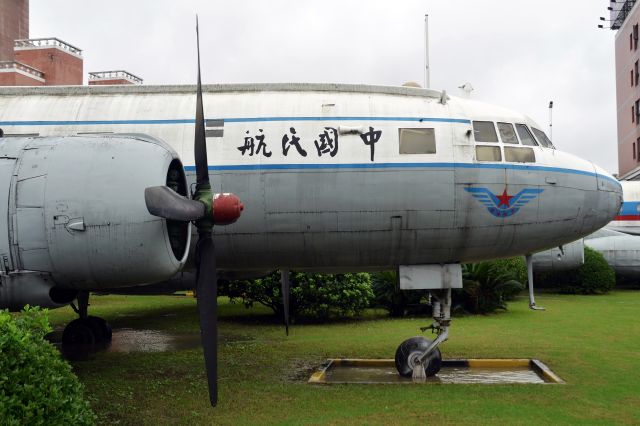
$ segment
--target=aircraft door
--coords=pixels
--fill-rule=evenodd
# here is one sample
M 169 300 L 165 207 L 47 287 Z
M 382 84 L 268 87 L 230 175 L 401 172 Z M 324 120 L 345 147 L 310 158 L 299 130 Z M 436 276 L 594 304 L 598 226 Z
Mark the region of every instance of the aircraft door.
M 10 249 L 10 243 L 9 222 L 12 218 L 9 214 L 9 209 L 10 191 L 12 183 L 12 177 L 15 167 L 16 160 L 11 158 L 0 158 L 0 272 L 6 273 L 14 269 Z

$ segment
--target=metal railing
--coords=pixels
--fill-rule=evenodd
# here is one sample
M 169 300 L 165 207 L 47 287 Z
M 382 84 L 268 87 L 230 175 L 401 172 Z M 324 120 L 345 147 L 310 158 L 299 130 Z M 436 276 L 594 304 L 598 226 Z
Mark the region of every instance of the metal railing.
M 135 84 L 143 84 L 143 79 L 133 74 L 123 70 L 115 70 L 113 71 L 89 72 L 89 81 L 105 80 L 118 79 L 124 79 L 131 82 Z
M 20 70 L 27 73 L 35 76 L 39 78 L 44 79 L 44 73 L 34 68 L 22 63 L 13 61 L 0 61 L 0 69 L 11 69 Z
M 70 52 L 76 55 L 81 56 L 82 54 L 82 50 L 76 47 L 57 38 L 37 38 L 33 39 L 27 39 L 15 40 L 14 47 L 19 48 L 38 48 L 57 47 Z
M 632 9 L 636 2 L 636 0 L 626 0 L 619 11 L 616 10 L 617 14 L 615 17 L 612 17 L 611 25 L 611 29 L 615 29 L 616 30 L 620 28 L 630 13 Z M 616 7 L 617 3 L 614 3 L 614 7 Z

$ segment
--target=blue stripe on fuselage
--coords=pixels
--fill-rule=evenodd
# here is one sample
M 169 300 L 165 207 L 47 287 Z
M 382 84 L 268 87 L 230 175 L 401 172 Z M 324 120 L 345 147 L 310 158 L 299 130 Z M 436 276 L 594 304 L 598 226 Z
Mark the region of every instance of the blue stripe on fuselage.
M 618 181 L 610 177 L 592 172 L 580 170 L 546 166 L 525 165 L 515 164 L 503 164 L 489 163 L 485 164 L 473 163 L 456 163 L 434 162 L 432 163 L 357 163 L 341 164 L 337 163 L 331 164 L 250 164 L 228 165 L 211 165 L 207 168 L 211 171 L 256 171 L 279 170 L 311 170 L 334 169 L 400 169 L 404 168 L 451 169 L 492 169 L 517 170 L 547 172 L 581 175 L 595 177 L 599 176 L 614 182 L 619 185 Z M 185 166 L 185 171 L 194 171 L 196 166 Z
M 421 117 L 362 117 L 358 116 L 348 117 L 339 117 L 335 116 L 319 117 L 309 116 L 307 117 L 243 117 L 218 119 L 205 119 L 210 121 L 221 120 L 225 123 L 275 122 L 290 121 L 388 121 L 415 122 L 435 122 L 468 124 L 472 123 L 469 119 L 447 118 Z M 79 125 L 137 125 L 190 124 L 196 123 L 194 119 L 143 119 L 139 120 L 82 120 L 72 121 L 64 120 L 60 121 L 50 120 L 1 121 L 0 126 L 40 126 Z

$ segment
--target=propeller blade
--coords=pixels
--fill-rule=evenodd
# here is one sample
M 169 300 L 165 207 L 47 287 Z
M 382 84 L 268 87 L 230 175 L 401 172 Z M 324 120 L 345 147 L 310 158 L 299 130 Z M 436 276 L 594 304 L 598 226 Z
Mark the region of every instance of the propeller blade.
M 283 306 L 283 310 L 285 327 L 286 335 L 289 336 L 290 312 L 290 305 L 289 307 L 290 299 L 290 272 L 287 270 L 281 270 L 281 287 Z
M 203 108 L 200 63 L 199 37 L 198 20 L 196 15 L 197 52 L 198 61 L 197 90 L 196 108 L 195 131 L 194 150 L 197 180 L 196 181 L 198 185 L 209 184 L 208 164 L 206 143 L 205 130 L 205 126 Z
M 149 213 L 155 216 L 171 220 L 182 221 L 193 221 L 202 218 L 205 214 L 205 206 L 202 202 L 185 198 L 166 186 L 157 186 L 145 188 L 145 202 Z
M 217 317 L 217 286 L 216 265 L 213 240 L 210 233 L 201 233 L 196 248 L 197 275 L 196 284 L 197 304 L 199 315 L 200 329 L 209 389 L 210 404 L 215 407 L 218 399 L 217 386 L 217 344 L 218 340 Z

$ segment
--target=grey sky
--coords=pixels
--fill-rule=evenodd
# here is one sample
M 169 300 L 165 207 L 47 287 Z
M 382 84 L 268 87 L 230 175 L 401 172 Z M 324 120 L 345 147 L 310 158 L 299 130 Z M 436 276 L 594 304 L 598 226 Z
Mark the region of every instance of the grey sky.
M 554 142 L 559 148 L 593 161 L 610 171 L 617 172 L 614 49 L 614 31 L 596 29 L 599 16 L 604 16 L 609 2 L 602 0 L 543 0 L 533 1 L 459 0 L 453 1 L 413 0 L 319 0 L 218 1 L 114 0 L 107 3 L 90 0 L 30 0 L 30 37 L 58 37 L 84 50 L 85 71 L 125 69 L 143 78 L 146 84 L 194 83 L 195 77 L 194 14 L 200 13 L 203 83 L 260 82 L 333 82 L 398 85 L 408 81 L 423 82 L 424 14 L 430 14 L 431 86 L 456 95 L 462 94 L 457 87 L 468 81 L 475 87 L 472 98 L 512 108 L 527 114 L 547 130 L 549 99 L 554 101 Z

